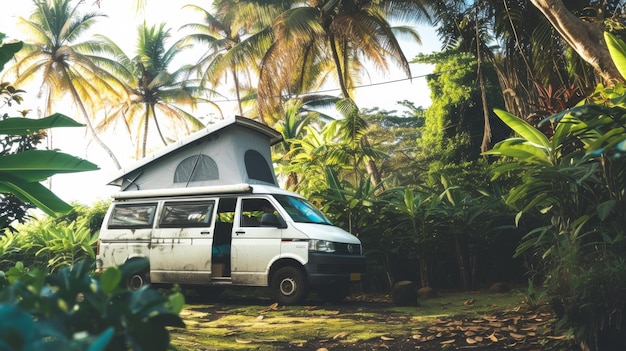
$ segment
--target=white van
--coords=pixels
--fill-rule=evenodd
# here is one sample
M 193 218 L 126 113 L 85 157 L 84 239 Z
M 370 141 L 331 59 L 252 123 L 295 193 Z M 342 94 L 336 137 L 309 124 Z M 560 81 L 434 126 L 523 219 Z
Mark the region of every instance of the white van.
M 280 304 L 287 305 L 302 303 L 313 288 L 324 301 L 339 301 L 347 296 L 352 282 L 361 280 L 365 272 L 366 262 L 361 243 L 357 237 L 335 226 L 314 206 L 301 196 L 274 186 L 245 184 L 130 191 L 116 193 L 104 220 L 99 236 L 97 262 L 99 269 L 122 264 L 139 257 L 149 258 L 149 271 L 134 273 L 126 282 L 129 288 L 136 289 L 148 283 L 175 283 L 183 285 L 226 286 L 269 286 Z

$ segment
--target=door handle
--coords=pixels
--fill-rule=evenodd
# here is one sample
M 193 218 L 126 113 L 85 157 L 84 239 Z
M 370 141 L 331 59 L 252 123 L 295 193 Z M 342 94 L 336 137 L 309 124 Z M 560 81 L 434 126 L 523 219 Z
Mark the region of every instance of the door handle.
M 240 235 L 245 234 L 245 231 L 235 231 L 236 236 L 237 235 Z
M 201 231 L 200 234 L 203 235 L 208 235 L 212 233 L 209 231 Z

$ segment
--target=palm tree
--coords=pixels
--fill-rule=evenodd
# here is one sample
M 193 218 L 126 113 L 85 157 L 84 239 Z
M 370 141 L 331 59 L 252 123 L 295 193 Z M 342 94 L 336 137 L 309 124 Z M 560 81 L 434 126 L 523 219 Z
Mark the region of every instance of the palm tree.
M 365 1 L 349 1 L 321 0 L 312 2 L 287 1 L 283 3 L 283 12 L 271 21 L 273 42 L 261 60 L 259 84 L 259 94 L 261 111 L 275 112 L 280 105 L 281 97 L 309 91 L 333 80 L 338 84 L 343 98 L 352 98 L 351 92 L 365 68 L 364 63 L 370 61 L 378 70 L 385 71 L 389 68 L 389 61 L 398 64 L 410 78 L 409 64 L 400 46 L 396 36 L 406 36 L 419 43 L 421 38 L 412 28 L 403 26 L 393 27 L 389 21 L 398 19 L 418 22 L 428 18 L 426 7 L 421 0 Z
M 171 71 L 170 67 L 173 61 L 186 47 L 179 43 L 166 48 L 169 31 L 164 29 L 165 23 L 158 26 L 147 26 L 144 22 L 138 29 L 137 55 L 131 59 L 111 40 L 104 36 L 98 36 L 102 45 L 93 48 L 94 52 L 107 53 L 108 57 L 100 56 L 96 63 L 116 76 L 128 89 L 130 99 L 119 103 L 106 113 L 105 118 L 96 126 L 100 130 L 115 127 L 117 122 L 122 124 L 133 140 L 137 140 L 136 157 L 144 157 L 147 151 L 150 137 L 149 131 L 151 127 L 155 128 L 163 145 L 168 145 L 168 138 L 174 140 L 178 137 L 186 135 L 204 126 L 202 122 L 184 109 L 184 107 L 195 107 L 198 101 L 195 95 L 198 90 L 197 82 L 185 80 L 187 66 Z M 164 131 L 172 132 L 167 136 Z
M 182 41 L 197 43 L 207 48 L 200 59 L 194 67 L 200 76 L 202 86 L 206 88 L 208 83 L 216 86 L 222 78 L 232 77 L 239 115 L 244 115 L 242 89 L 250 91 L 250 84 L 253 80 L 252 74 L 258 72 L 257 59 L 245 53 L 240 56 L 236 54 L 236 48 L 242 41 L 244 36 L 249 36 L 251 28 L 255 25 L 252 17 L 245 18 L 234 14 L 235 10 L 229 10 L 234 4 L 230 2 L 222 2 L 216 1 L 213 7 L 217 9 L 217 14 L 213 15 L 199 6 L 191 5 L 184 6 L 201 14 L 204 21 L 197 23 L 189 23 L 181 27 L 181 29 L 192 29 L 194 33 L 187 35 Z M 245 76 L 245 83 L 243 80 L 241 76 Z
M 124 91 L 119 83 L 109 74 L 93 63 L 92 58 L 85 53 L 96 44 L 90 41 L 78 42 L 82 34 L 92 26 L 96 20 L 103 15 L 94 12 L 81 15 L 78 11 L 79 2 L 76 6 L 71 6 L 71 0 L 34 0 L 35 10 L 29 19 L 21 19 L 29 30 L 30 38 L 25 40 L 24 49 L 18 53 L 16 63 L 6 72 L 15 76 L 14 85 L 23 86 L 30 81 L 39 82 L 40 95 L 45 96 L 46 114 L 50 114 L 57 101 L 61 106 L 68 101 L 64 98 L 68 91 L 71 101 L 79 110 L 93 138 L 109 155 L 117 167 L 121 167 L 114 154 L 98 137 L 91 122 L 97 108 L 106 102 L 123 96 Z
M 471 53 L 494 67 L 498 76 L 507 109 L 528 121 L 539 113 L 544 113 L 538 120 L 576 104 L 584 94 L 592 91 L 599 81 L 592 68 L 577 55 L 573 55 L 568 46 L 531 2 L 505 0 L 466 1 L 458 0 L 442 0 L 435 3 L 434 10 L 439 36 L 444 45 L 444 49 L 455 48 Z M 567 6 L 580 12 L 589 11 L 594 7 L 589 1 L 582 0 L 569 2 Z M 545 114 L 544 112 L 552 109 L 552 105 L 561 105 L 560 110 Z M 605 13 L 605 9 L 598 9 L 598 13 Z
M 378 70 L 387 71 L 390 61 L 398 65 L 411 77 L 409 63 L 400 46 L 396 35 L 408 36 L 419 44 L 420 38 L 417 32 L 409 27 L 401 26 L 393 27 L 389 21 L 397 19 L 418 22 L 429 18 L 427 8 L 422 0 L 356 1 L 319 0 L 305 3 L 287 1 L 285 10 L 271 22 L 273 41 L 261 61 L 258 90 L 260 111 L 271 115 L 279 111 L 283 96 L 289 96 L 313 90 L 332 80 L 338 83 L 343 98 L 336 106 L 345 119 L 344 129 L 351 141 L 360 141 L 364 150 L 369 148 L 367 137 L 363 134 L 366 126 L 353 99 L 352 92 L 364 70 L 365 62 L 372 62 Z M 380 184 L 380 175 L 373 159 L 365 158 L 365 165 L 374 185 Z
M 277 172 L 282 173 L 286 178 L 283 188 L 297 192 L 300 178 L 297 171 L 293 167 L 292 161 L 297 155 L 299 144 L 306 134 L 306 127 L 311 124 L 322 120 L 327 122 L 334 119 L 320 110 L 333 105 L 337 99 L 335 97 L 322 95 L 313 95 L 311 96 L 286 101 L 284 110 L 285 112 L 284 117 L 273 126 L 282 134 L 284 142 L 274 146 L 273 154 L 275 155 L 274 160 L 277 165 Z

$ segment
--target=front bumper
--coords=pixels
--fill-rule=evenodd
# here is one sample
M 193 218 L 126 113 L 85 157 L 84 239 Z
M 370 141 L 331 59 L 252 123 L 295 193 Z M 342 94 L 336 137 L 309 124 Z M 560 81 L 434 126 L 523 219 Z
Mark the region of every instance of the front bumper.
M 309 252 L 309 258 L 308 262 L 305 266 L 309 283 L 311 286 L 360 281 L 365 276 L 366 270 L 366 257 L 363 255 L 350 255 L 331 253 Z

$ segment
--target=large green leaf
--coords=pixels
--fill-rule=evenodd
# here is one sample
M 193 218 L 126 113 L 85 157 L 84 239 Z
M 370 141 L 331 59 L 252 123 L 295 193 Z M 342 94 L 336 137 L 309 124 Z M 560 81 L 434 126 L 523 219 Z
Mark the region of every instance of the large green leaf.
M 495 145 L 494 148 L 483 153 L 483 154 L 488 155 L 508 156 L 519 160 L 525 162 L 550 165 L 549 156 L 546 149 L 540 147 L 535 144 L 528 143 L 526 140 L 517 138 L 512 138 L 500 142 Z
M 608 32 L 604 32 L 604 37 L 611 56 L 616 66 L 622 77 L 626 78 L 626 45 L 623 40 L 619 38 Z
M 0 71 L 4 70 L 4 65 L 13 58 L 14 54 L 18 52 L 23 46 L 23 42 L 19 41 L 21 42 L 5 43 L 0 46 Z M 1 44 L 4 37 L 4 33 L 0 39 Z
M 72 206 L 68 204 L 59 198 L 50 190 L 38 182 L 30 182 L 4 174 L 0 180 L 0 193 L 11 193 L 21 200 L 25 202 L 31 203 L 49 215 L 54 215 L 58 213 L 65 213 L 71 210 Z
M 523 138 L 530 142 L 538 145 L 548 149 L 550 148 L 550 144 L 548 138 L 542 133 L 531 125 L 519 118 L 503 110 L 498 109 L 494 109 L 494 111 L 499 118 L 508 126 L 521 136 Z
M 30 150 L 23 152 L 0 157 L 0 180 L 1 182 L 7 173 L 27 181 L 41 181 L 55 174 L 99 170 L 98 166 L 86 160 L 67 154 L 52 150 Z
M 0 121 L 0 134 L 13 135 L 27 135 L 40 130 L 61 127 L 82 127 L 83 125 L 68 117 L 62 114 L 56 113 L 47 117 L 39 119 L 33 119 L 18 117 L 10 118 Z

